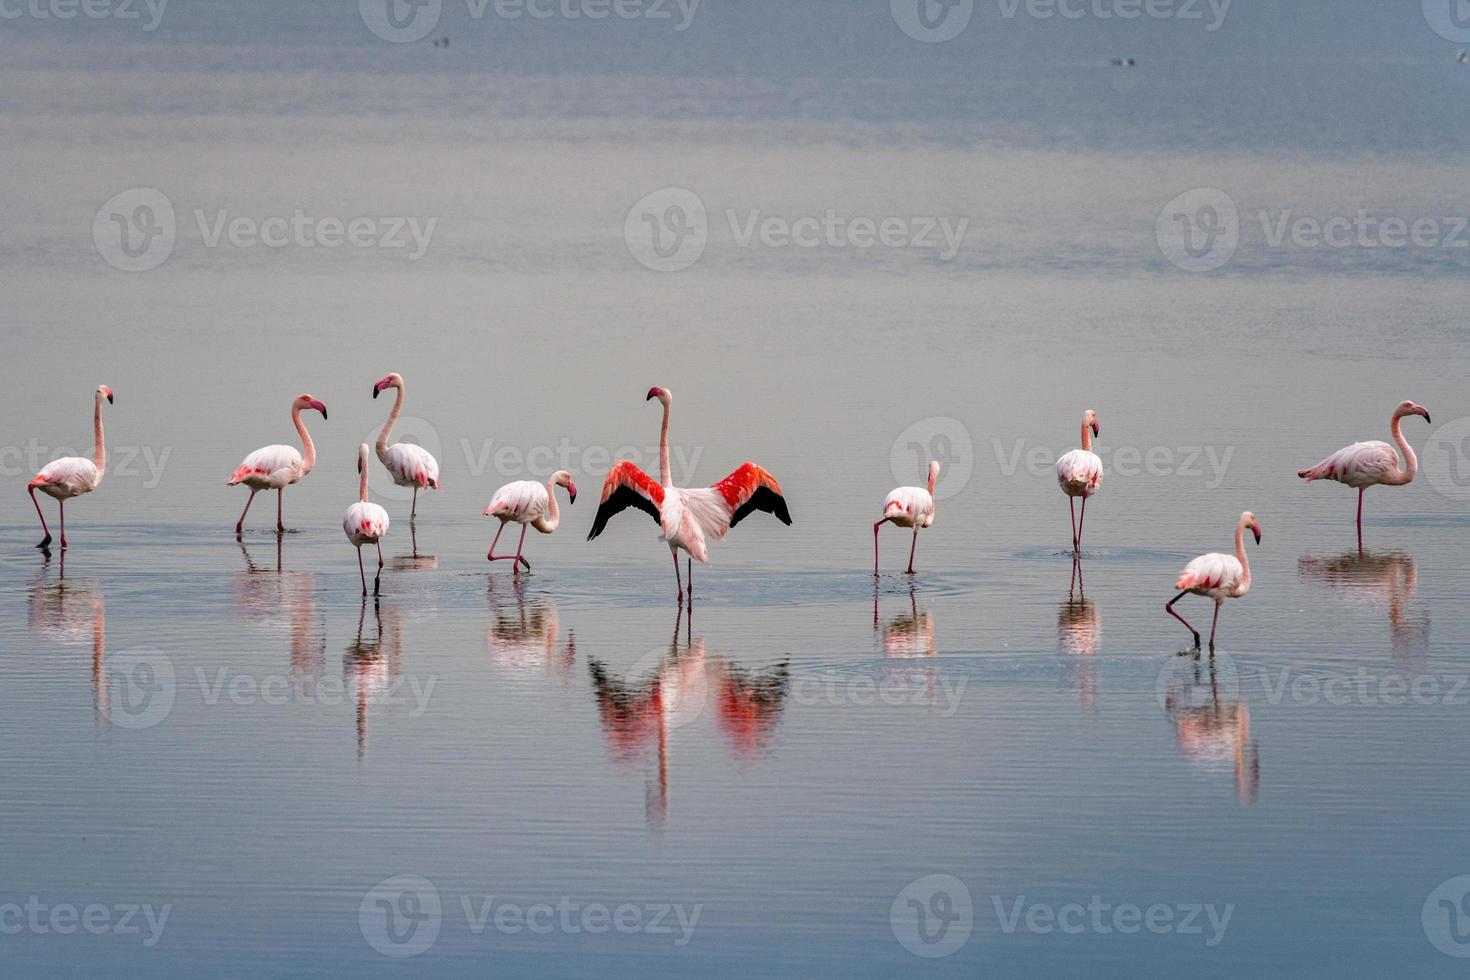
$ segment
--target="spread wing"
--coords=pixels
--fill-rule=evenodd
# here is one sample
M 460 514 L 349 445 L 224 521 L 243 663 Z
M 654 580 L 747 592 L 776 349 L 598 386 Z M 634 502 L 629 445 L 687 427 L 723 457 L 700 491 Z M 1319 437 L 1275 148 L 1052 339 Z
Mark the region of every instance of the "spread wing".
M 761 511 L 772 514 L 785 525 L 791 525 L 792 521 L 780 487 L 773 475 L 752 462 L 745 462 L 733 472 L 709 488 L 718 492 L 731 511 L 728 525 L 731 529 L 752 512 Z
M 660 511 L 664 498 L 664 489 L 651 477 L 630 461 L 621 460 L 612 468 L 604 482 L 600 503 L 588 540 L 595 538 L 602 532 L 611 517 L 629 507 L 635 507 L 649 514 L 656 523 L 660 523 Z

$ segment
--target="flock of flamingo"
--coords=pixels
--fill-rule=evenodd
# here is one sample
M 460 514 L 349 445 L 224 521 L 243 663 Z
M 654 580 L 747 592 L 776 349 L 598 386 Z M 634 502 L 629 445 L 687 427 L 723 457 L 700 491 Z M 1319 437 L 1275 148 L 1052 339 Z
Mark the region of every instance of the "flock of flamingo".
M 676 488 L 671 477 L 669 436 L 672 396 L 668 388 L 655 386 L 645 396 L 662 404 L 658 480 L 627 459 L 617 462 L 606 476 L 588 541 L 599 536 L 613 516 L 631 507 L 644 511 L 657 523 L 673 558 L 679 606 L 693 597 L 692 561 L 708 562 L 707 540 L 721 539 L 744 518 L 756 511 L 769 513 L 788 526 L 793 522 L 776 477 L 753 462 L 745 462 L 711 487 Z M 1401 419 L 1414 414 L 1430 421 L 1428 410 L 1407 399 L 1394 408 L 1389 425 L 1395 445 L 1380 441 L 1357 442 L 1298 472 L 1304 480 L 1332 480 L 1358 489 L 1357 530 L 1361 548 L 1363 492 L 1370 486 L 1405 486 L 1417 475 L 1418 459 L 1401 431 Z M 545 484 L 517 480 L 498 489 L 482 514 L 501 521 L 486 556 L 488 561 L 511 560 L 514 574 L 531 567 L 522 553 L 527 529 L 553 534 L 561 520 L 554 487 L 564 487 L 571 504 L 578 494 L 568 471 L 553 473 Z M 303 449 L 279 443 L 249 453 L 226 482 L 230 486 L 243 484 L 251 490 L 234 530 L 240 535 L 254 495 L 263 490 L 277 491 L 277 533 L 284 533 L 283 490 L 313 471 L 317 452 L 301 415 L 308 408 L 327 418 L 326 405 L 307 393 L 293 400 L 290 415 Z M 1203 596 L 1214 601 L 1209 647 L 1213 649 L 1220 608 L 1226 599 L 1244 597 L 1252 586 L 1243 535 L 1249 529 L 1259 545 L 1263 533 L 1255 514 L 1246 510 L 1236 522 L 1233 554 L 1210 552 L 1192 559 L 1181 572 L 1165 610 L 1189 629 L 1198 649 L 1202 635 L 1173 606 L 1187 594 Z M 96 389 L 94 405 L 95 457 L 62 457 L 46 465 L 27 485 L 45 535 L 37 547 L 48 552 L 53 539 L 35 491 L 58 500 L 61 549 L 66 549 L 65 502 L 99 487 L 105 470 L 103 404 L 115 401 L 113 391 L 103 384 Z M 397 389 L 394 404 L 376 441 L 376 454 L 396 484 L 414 488 L 410 521 L 415 520 L 419 489 L 441 489 L 438 461 L 420 445 L 388 442 L 404 403 L 404 378 L 393 372 L 373 384 L 373 399 L 388 388 Z M 1103 485 L 1103 467 L 1091 444 L 1101 434 L 1096 412 L 1088 409 L 1081 418 L 1080 445 L 1057 460 L 1057 479 L 1071 509 L 1073 555 L 1080 555 L 1087 502 Z M 358 447 L 359 499 L 348 507 L 343 520 L 344 533 L 357 552 L 363 596 L 368 594 L 362 547 L 373 544 L 379 559 L 372 592 L 379 595 L 383 561 L 381 543 L 391 524 L 386 509 L 369 500 L 370 447 L 364 442 Z M 881 517 L 874 525 L 874 576 L 879 574 L 878 536 L 883 523 L 913 530 L 907 574 L 913 574 L 918 531 L 933 525 L 936 513 L 935 488 L 941 464 L 930 462 L 926 487 L 897 487 L 886 496 Z M 515 554 L 494 553 L 501 534 L 510 522 L 522 526 Z M 677 559 L 681 550 L 687 554 L 687 587 Z

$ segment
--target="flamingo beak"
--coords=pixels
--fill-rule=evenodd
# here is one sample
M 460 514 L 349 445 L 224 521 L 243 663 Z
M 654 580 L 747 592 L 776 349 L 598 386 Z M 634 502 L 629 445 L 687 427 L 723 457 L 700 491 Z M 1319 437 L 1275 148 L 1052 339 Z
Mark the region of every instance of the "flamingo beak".
M 356 465 L 358 474 L 362 474 L 363 465 L 362 460 L 359 458 Z
M 656 386 L 649 389 L 645 400 L 651 400 L 657 397 L 662 393 L 663 389 Z
M 1415 413 L 1420 415 L 1425 418 L 1426 422 L 1432 424 L 1428 410 L 1422 407 L 1416 407 Z
M 320 400 L 313 400 L 311 404 L 312 408 L 320 412 L 325 420 L 328 416 L 326 406 Z
M 1100 437 L 1100 426 L 1095 422 L 1091 424 L 1092 432 L 1095 438 Z
M 106 394 L 106 398 L 109 404 L 114 404 L 114 396 L 111 390 L 109 389 Z
M 1258 546 L 1260 543 L 1262 538 L 1262 534 L 1260 528 L 1252 526 L 1252 529 L 1255 540 Z
M 568 481 L 567 486 L 569 497 L 569 502 L 574 505 L 577 495 L 577 491 L 574 483 Z

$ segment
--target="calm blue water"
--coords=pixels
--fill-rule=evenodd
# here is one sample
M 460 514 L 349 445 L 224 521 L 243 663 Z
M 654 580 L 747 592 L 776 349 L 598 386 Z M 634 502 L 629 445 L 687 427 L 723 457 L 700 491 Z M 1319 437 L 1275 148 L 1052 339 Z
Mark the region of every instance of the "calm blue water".
M 1463 167 L 1469 71 L 1417 3 L 1231 3 L 1222 20 L 1038 18 L 984 1 L 952 41 L 915 41 L 883 3 L 701 3 L 690 18 L 506 18 L 445 1 L 431 32 L 408 44 L 376 38 L 355 4 L 174 3 L 158 22 L 24 15 L 0 20 L 0 248 L 9 371 L 0 392 L 0 739 L 0 951 L 6 976 L 921 975 L 1453 975 L 1470 947 L 1464 742 L 1470 688 L 1460 543 L 1470 534 Z M 659 414 L 642 396 L 655 383 L 674 390 L 674 471 L 685 485 L 710 484 L 748 457 L 778 474 L 795 523 L 752 516 L 695 569 L 694 612 L 679 613 L 657 528 L 631 510 L 587 543 L 602 475 L 617 456 L 654 468 Z M 410 505 L 374 462 L 371 491 L 393 516 L 380 601 L 363 601 L 340 514 L 356 495 L 355 455 L 388 411 L 368 387 L 390 370 L 408 379 L 402 437 L 436 453 L 446 489 Z M 1264 526 L 1249 597 L 1225 605 L 1215 658 L 1180 655 L 1187 633 L 1160 608 L 1189 557 L 1228 546 L 1236 515 L 1251 508 Z M 1347 487 L 1300 483 L 1294 471 L 1357 439 L 1386 439 L 1389 411 L 1407 397 L 1432 411 L 1403 425 L 1422 467 L 1411 486 L 1369 491 L 1360 551 Z M 24 482 L 52 456 L 89 449 L 91 391 L 109 383 L 107 480 L 68 508 L 69 551 L 44 558 Z M 308 418 L 320 463 L 285 495 L 286 536 L 258 498 L 241 542 L 231 532 L 245 495 L 223 482 L 250 449 L 293 439 L 288 404 L 304 390 L 328 404 L 330 419 Z M 483 560 L 495 528 L 479 514 L 498 485 L 564 468 L 580 489 L 557 534 L 527 538 L 531 576 Z M 1080 564 L 1051 469 L 1089 407 L 1099 411 L 1106 484 L 1089 505 Z M 938 515 L 906 577 L 907 534 L 885 528 L 875 584 L 870 529 L 891 486 L 918 481 L 929 457 L 943 461 Z M 708 220 L 701 252 L 658 255 L 638 234 L 693 195 Z M 372 245 L 322 245 L 321 222 L 369 219 Z M 780 236 L 831 211 L 847 230 L 804 247 Z M 860 245 L 850 222 L 899 220 L 900 245 Z M 313 232 L 272 246 L 259 233 L 299 212 Z M 1185 599 L 1185 616 L 1203 626 L 1209 603 Z

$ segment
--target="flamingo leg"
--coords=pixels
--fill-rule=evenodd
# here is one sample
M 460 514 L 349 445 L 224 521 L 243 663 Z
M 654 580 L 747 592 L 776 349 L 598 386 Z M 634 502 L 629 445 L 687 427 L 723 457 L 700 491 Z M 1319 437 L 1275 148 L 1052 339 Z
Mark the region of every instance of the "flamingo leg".
M 1079 545 L 1079 540 L 1076 516 L 1075 497 L 1069 496 L 1069 509 L 1071 517 L 1072 533 L 1072 541 L 1074 554 L 1078 551 Z
M 416 509 L 418 486 L 415 484 L 413 492 L 411 511 L 411 523 L 416 520 Z
M 1193 635 L 1194 639 L 1194 644 L 1197 649 L 1200 645 L 1200 633 L 1181 615 L 1173 609 L 1174 604 L 1180 599 L 1189 593 L 1182 591 L 1166 604 L 1166 611 L 1172 616 L 1177 619 L 1189 629 Z
M 1218 617 L 1222 602 L 1216 601 L 1209 642 L 1209 649 L 1213 654 L 1215 645 L 1215 634 L 1218 621 Z
M 1359 498 L 1357 512 L 1357 528 L 1358 546 L 1360 553 L 1362 549 L 1362 518 L 1363 500 L 1365 488 L 1359 488 Z
M 32 500 L 34 506 L 42 524 L 44 536 L 42 541 L 35 546 L 44 551 L 48 549 L 52 540 L 52 536 L 49 531 L 42 510 L 36 497 L 35 496 L 35 487 L 28 487 L 28 491 Z
M 517 550 L 513 567 L 513 573 L 518 574 L 520 565 L 524 564 L 527 571 L 530 572 L 530 567 L 529 562 L 522 557 L 523 544 L 529 525 L 522 525 L 522 532 L 518 542 Z
M 378 554 L 378 569 L 375 574 L 374 593 L 375 596 L 379 595 L 381 571 L 384 566 L 384 562 L 381 549 L 381 540 L 375 542 Z
M 243 524 L 251 504 L 258 490 L 252 487 L 250 493 L 236 526 L 236 531 L 237 537 L 241 536 L 243 529 Z
M 907 573 L 911 575 L 916 573 L 913 566 L 917 540 L 918 526 L 915 525 L 911 546 L 911 550 Z
M 1077 529 L 1077 539 L 1075 549 L 1080 556 L 1080 543 L 1082 538 L 1083 526 L 1085 523 L 1085 514 L 1087 498 L 1083 497 L 1080 517 L 1079 517 Z
M 687 594 L 692 604 L 693 593 L 692 578 L 692 557 L 690 557 L 687 562 L 687 583 L 688 581 Z
M 495 535 L 487 552 L 487 560 L 492 561 L 496 560 L 500 557 L 509 557 L 507 556 L 496 556 L 494 553 L 495 546 L 505 526 L 505 522 L 503 520 Z
M 360 576 L 362 583 L 362 595 L 367 596 L 367 591 L 365 579 L 365 573 L 361 553 L 361 545 L 357 545 L 357 555 L 359 563 L 360 572 Z
M 278 534 L 286 532 L 283 522 L 283 488 L 278 488 L 278 511 L 277 530 Z
M 681 614 L 684 596 L 683 586 L 680 568 L 678 564 L 676 549 L 671 548 L 671 555 L 676 573 L 677 593 L 677 600 L 680 605 Z
M 874 577 L 879 576 L 879 529 L 886 519 L 877 522 L 873 525 L 874 539 Z
M 68 547 L 68 544 L 65 532 L 64 500 L 58 500 L 59 507 L 60 535 L 60 544 L 63 551 Z

